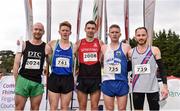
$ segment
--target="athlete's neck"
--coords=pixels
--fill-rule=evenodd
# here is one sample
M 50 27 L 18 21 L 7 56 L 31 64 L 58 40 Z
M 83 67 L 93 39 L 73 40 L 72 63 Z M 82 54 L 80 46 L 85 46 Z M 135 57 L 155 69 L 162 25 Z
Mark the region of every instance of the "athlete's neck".
M 137 49 L 139 53 L 143 53 L 147 50 L 148 46 L 149 45 L 143 44 L 145 45 L 137 45 Z
M 113 50 L 117 50 L 119 47 L 119 41 L 115 42 L 111 42 L 110 45 Z
M 94 39 L 94 37 L 86 37 L 86 41 L 88 42 L 92 42 Z
M 60 39 L 59 43 L 61 48 L 66 49 L 68 49 L 70 46 L 70 44 L 69 40 L 66 40 Z
M 60 39 L 60 43 L 65 44 L 69 44 L 69 40 Z
M 35 39 L 31 39 L 30 42 L 35 45 L 39 45 L 43 42 L 42 41 L 40 38 L 39 40 Z

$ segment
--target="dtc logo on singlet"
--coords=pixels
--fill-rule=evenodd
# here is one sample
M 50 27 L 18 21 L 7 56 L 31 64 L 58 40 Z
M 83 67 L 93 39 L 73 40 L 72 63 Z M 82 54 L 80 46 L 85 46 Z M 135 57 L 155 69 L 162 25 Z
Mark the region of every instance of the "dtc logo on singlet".
M 39 52 L 32 51 L 28 51 L 28 58 L 26 62 L 25 67 L 27 69 L 40 69 L 40 63 L 41 55 L 43 55 Z M 31 59 L 30 60 L 30 58 L 31 58 Z

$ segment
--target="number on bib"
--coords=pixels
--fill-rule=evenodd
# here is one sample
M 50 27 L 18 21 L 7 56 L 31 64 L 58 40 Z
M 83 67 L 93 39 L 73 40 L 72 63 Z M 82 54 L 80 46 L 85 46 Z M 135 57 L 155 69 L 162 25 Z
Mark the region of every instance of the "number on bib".
M 110 74 L 114 74 L 115 73 L 120 74 L 121 72 L 121 65 L 119 64 L 109 64 L 105 66 L 104 69 L 105 73 Z
M 40 60 L 38 59 L 27 59 L 25 66 L 26 69 L 40 69 Z
M 85 62 L 92 61 L 97 61 L 97 53 L 95 52 L 87 52 L 89 53 L 84 53 L 83 56 L 83 58 Z
M 149 74 L 150 72 L 150 64 L 143 64 L 139 65 L 135 65 L 135 74 Z
M 69 59 L 68 58 L 64 58 L 58 57 L 60 58 L 56 58 L 56 67 L 67 67 L 65 68 L 69 67 Z

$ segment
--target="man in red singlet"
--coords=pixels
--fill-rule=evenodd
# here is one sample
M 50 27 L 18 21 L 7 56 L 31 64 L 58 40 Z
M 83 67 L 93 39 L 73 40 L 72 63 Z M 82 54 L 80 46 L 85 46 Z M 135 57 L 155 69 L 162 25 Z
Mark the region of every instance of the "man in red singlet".
M 101 46 L 103 43 L 102 41 L 97 38 L 94 37 L 94 36 L 96 32 L 96 23 L 93 21 L 88 21 L 85 25 L 85 29 L 84 29 L 86 33 L 86 37 L 85 38 L 78 41 L 75 45 L 75 51 L 77 51 L 79 64 L 79 73 L 77 79 L 77 93 L 79 105 L 79 110 L 86 110 L 87 104 L 88 94 L 90 94 L 91 108 L 91 110 L 97 110 L 100 97 L 100 92 L 101 74 L 101 63 L 100 65 L 101 53 L 100 55 Z

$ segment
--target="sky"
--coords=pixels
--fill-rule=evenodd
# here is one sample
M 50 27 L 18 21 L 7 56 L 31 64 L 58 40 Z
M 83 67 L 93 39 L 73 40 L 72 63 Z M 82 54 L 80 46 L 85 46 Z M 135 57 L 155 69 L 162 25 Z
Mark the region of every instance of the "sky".
M 26 34 L 26 21 L 24 4 L 24 0 L 1 0 L 0 7 L 0 15 L 1 13 L 0 21 L 0 50 L 9 50 L 16 51 L 16 41 L 21 37 L 25 38 Z M 180 35 L 180 0 L 156 0 L 155 12 L 154 23 L 154 28 L 155 32 L 165 29 L 167 31 L 170 29 Z M 60 37 L 58 33 L 58 29 L 59 23 L 65 21 L 69 21 L 72 25 L 72 33 L 69 39 L 73 42 L 75 42 L 76 36 L 76 28 L 77 16 L 78 0 L 52 0 L 52 18 L 51 39 L 59 39 Z M 123 0 L 107 0 L 107 12 L 108 26 L 115 23 L 120 25 L 122 33 L 121 41 L 124 37 L 124 13 Z M 143 0 L 129 0 L 129 25 L 130 35 L 131 39 L 134 35 L 134 30 L 138 27 L 143 26 Z M 42 22 L 46 29 L 46 0 L 32 0 L 33 4 L 33 21 L 34 23 L 38 22 Z M 93 4 L 93 0 L 83 0 L 83 5 L 81 19 L 80 39 L 85 37 L 84 26 L 87 21 L 92 20 Z M 46 41 L 46 32 L 43 37 L 43 40 Z

